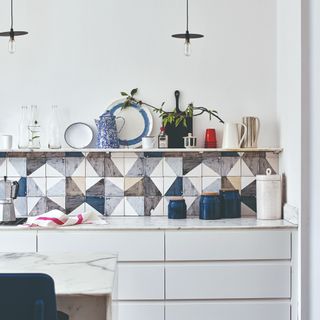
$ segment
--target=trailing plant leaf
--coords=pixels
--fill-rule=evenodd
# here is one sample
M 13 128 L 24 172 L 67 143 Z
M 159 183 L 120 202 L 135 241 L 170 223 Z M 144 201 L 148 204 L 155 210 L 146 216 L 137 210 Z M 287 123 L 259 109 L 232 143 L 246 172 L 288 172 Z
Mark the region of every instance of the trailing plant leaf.
M 121 92 L 121 95 L 124 96 L 130 96 L 125 92 Z
M 137 94 L 138 90 L 138 88 L 133 89 L 131 91 L 131 95 L 132 97 Z

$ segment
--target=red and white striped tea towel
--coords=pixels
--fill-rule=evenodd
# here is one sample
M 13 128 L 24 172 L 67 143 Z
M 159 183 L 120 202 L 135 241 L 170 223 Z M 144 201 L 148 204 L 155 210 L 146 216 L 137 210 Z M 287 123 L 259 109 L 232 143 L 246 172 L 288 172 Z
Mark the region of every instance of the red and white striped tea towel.
M 45 213 L 41 215 L 28 218 L 24 226 L 35 227 L 53 227 L 51 228 L 69 226 L 83 224 L 106 224 L 106 221 L 102 219 L 102 215 L 100 215 L 94 212 L 88 212 L 82 213 L 75 215 L 67 215 L 59 210 L 52 210 L 52 211 Z

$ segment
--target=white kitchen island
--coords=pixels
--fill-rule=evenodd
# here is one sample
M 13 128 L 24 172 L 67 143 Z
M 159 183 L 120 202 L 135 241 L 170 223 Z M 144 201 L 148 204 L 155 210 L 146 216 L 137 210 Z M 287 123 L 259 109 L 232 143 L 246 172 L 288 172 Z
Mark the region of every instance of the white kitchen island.
M 0 273 L 44 273 L 49 275 L 54 279 L 57 298 L 58 309 L 68 314 L 71 320 L 83 320 L 90 319 L 94 313 L 94 320 L 112 320 L 111 306 L 112 295 L 117 258 L 114 254 L 100 253 L 0 253 Z

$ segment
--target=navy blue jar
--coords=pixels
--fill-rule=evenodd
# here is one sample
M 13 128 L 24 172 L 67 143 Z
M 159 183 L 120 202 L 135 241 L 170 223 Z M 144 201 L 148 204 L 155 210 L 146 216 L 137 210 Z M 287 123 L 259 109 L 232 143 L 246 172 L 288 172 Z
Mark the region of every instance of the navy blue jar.
M 178 198 L 173 198 L 169 201 L 168 210 L 168 218 L 171 219 L 185 219 L 187 210 L 186 204 L 184 199 L 180 197 L 176 197 Z
M 222 212 L 222 217 L 227 219 L 232 218 L 240 218 L 241 216 L 241 200 L 240 195 L 238 190 L 230 189 L 223 189 L 221 190 L 220 191 L 221 204 Z
M 220 197 L 218 193 L 203 193 L 200 199 L 200 211 L 199 218 L 203 220 L 213 220 L 220 219 L 221 217 L 221 201 Z

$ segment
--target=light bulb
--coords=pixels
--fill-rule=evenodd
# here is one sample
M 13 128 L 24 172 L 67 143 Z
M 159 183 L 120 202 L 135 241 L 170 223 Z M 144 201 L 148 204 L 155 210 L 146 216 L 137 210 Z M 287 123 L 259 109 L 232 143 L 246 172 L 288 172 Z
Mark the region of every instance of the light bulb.
M 8 52 L 11 54 L 15 53 L 15 51 L 16 47 L 14 38 L 12 38 L 10 37 L 8 45 Z
M 184 52 L 185 56 L 191 56 L 191 45 L 190 40 L 186 39 L 185 44 L 185 50 Z

